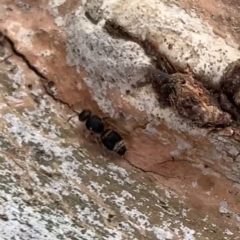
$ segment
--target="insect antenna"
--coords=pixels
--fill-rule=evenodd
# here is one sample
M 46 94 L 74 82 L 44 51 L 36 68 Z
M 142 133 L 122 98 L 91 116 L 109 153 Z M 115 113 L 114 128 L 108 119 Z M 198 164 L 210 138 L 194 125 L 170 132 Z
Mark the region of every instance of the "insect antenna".
M 67 120 L 68 123 L 73 117 L 76 117 L 76 115 L 74 115 L 70 116 Z
M 69 122 L 72 118 L 77 116 L 79 113 L 78 111 L 74 109 L 74 105 L 75 105 L 82 102 L 83 101 L 79 101 L 71 105 L 71 110 L 77 114 L 76 116 L 75 114 L 71 116 L 67 119 L 67 122 Z M 84 106 L 85 100 L 85 99 L 84 97 L 83 104 Z
M 5 61 L 14 55 L 14 53 L 11 54 L 1 60 L 0 63 L 4 62 Z
M 82 145 L 83 147 L 87 139 L 91 134 L 92 133 L 88 133 L 88 135 L 87 133 L 83 141 Z

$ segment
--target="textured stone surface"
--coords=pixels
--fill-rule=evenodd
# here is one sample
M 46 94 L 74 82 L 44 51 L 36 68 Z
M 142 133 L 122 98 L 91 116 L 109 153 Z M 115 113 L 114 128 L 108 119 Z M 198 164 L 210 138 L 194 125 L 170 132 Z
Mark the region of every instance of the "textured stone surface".
M 239 128 L 232 125 L 223 129 L 211 129 L 199 128 L 186 119 L 181 118 L 175 108 L 161 108 L 151 85 L 147 83 L 149 71 L 154 66 L 163 64 L 157 56 L 162 55 L 178 70 L 185 71 L 187 66 L 204 84 L 217 87 L 226 66 L 240 57 L 237 43 L 238 35 L 229 25 L 228 40 L 216 32 L 215 25 L 202 13 L 190 11 L 188 1 L 179 1 L 186 11 L 176 4 L 163 1 L 83 1 L 56 0 L 46 1 L 23 1 L 1 0 L 0 9 L 0 51 L 1 59 L 12 56 L 0 63 L 1 118 L 0 125 L 1 160 L 0 169 L 0 235 L 2 239 L 107 239 L 239 239 L 239 179 Z M 111 117 L 106 123 L 117 129 L 123 135 L 129 150 L 123 159 L 106 152 L 90 138 L 84 143 L 85 129 L 76 121 L 67 124 L 67 119 L 72 113 L 70 105 L 77 103 L 75 109 L 89 108 L 97 114 Z M 117 28 L 114 34 L 109 32 L 106 23 L 111 23 Z M 222 16 L 227 17 L 225 9 Z M 150 50 L 145 48 L 146 41 Z

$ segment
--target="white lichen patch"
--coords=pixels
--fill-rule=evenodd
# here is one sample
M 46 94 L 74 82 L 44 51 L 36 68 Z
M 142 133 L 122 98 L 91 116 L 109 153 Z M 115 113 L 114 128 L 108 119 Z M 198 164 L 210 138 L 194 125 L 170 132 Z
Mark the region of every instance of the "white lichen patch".
M 224 171 L 227 178 L 232 180 L 236 183 L 240 183 L 240 176 L 239 172 L 240 168 L 240 165 L 237 159 L 237 156 L 240 150 L 240 148 L 238 144 L 234 145 L 233 142 L 228 142 L 227 139 L 221 136 L 217 136 L 219 137 L 214 137 L 210 138 L 211 142 L 216 146 L 214 151 L 211 151 L 211 155 L 215 156 L 214 157 L 211 161 L 211 163 L 213 163 L 217 160 L 222 164 L 226 162 L 230 163 L 230 165 L 228 166 L 223 166 Z M 219 177 L 219 173 L 215 173 L 210 170 L 212 169 L 206 169 L 202 168 L 203 173 L 206 174 L 210 174 Z M 206 151 L 203 157 L 207 156 L 205 154 L 210 154 Z
M 9 113 L 3 116 L 3 117 L 10 125 L 8 129 L 9 133 L 11 133 L 15 138 L 20 147 L 31 142 L 33 143 L 41 149 L 42 148 L 47 153 L 51 155 L 52 154 L 57 157 L 64 157 L 71 156 L 72 153 L 71 148 L 63 148 L 53 140 L 52 140 L 47 137 L 43 137 L 43 135 L 38 131 L 37 130 L 33 131 L 33 128 L 32 128 L 27 125 L 26 125 L 13 115 Z
M 128 228 L 132 228 L 132 232 L 145 230 L 150 232 L 154 232 L 158 239 L 170 239 L 167 237 L 171 235 L 169 231 L 163 229 L 160 232 L 161 226 L 156 225 L 152 226 L 150 220 L 151 213 L 145 214 L 135 206 L 130 208 L 130 201 L 135 203 L 136 198 L 133 194 L 126 190 L 129 186 L 125 184 L 125 189 L 119 192 L 116 188 L 115 193 L 111 192 L 111 187 L 105 184 L 99 184 L 101 175 L 105 175 L 107 172 L 101 171 L 94 178 L 95 181 L 89 180 L 92 179 L 90 174 L 86 175 L 83 172 L 82 178 L 81 178 L 84 183 L 88 182 L 87 187 L 89 190 L 87 201 L 88 203 L 88 207 L 79 209 L 75 209 L 78 213 L 79 218 L 90 223 L 95 223 L 95 229 L 102 229 L 102 221 L 100 220 L 103 215 L 101 212 L 97 214 L 90 211 L 94 208 L 93 203 L 92 204 L 89 198 L 94 195 L 94 200 L 97 196 L 103 199 L 105 204 L 110 202 L 110 207 L 114 205 L 118 208 L 120 212 L 128 217 Z M 114 176 L 110 183 L 114 180 L 121 186 L 122 181 L 117 180 L 117 178 L 122 177 L 126 178 L 129 174 L 123 169 L 112 164 L 109 165 L 114 171 L 118 170 L 120 174 L 118 176 L 114 175 L 111 171 L 107 171 L 108 178 Z M 138 198 L 138 206 L 147 206 L 143 202 L 149 199 L 144 197 L 140 191 L 141 198 Z M 152 197 L 158 202 L 159 196 L 157 192 L 152 190 L 153 194 Z M 159 204 L 159 219 L 162 219 L 164 216 L 161 211 L 161 207 Z M 84 163 L 79 162 L 79 169 L 82 169 L 82 163 L 84 166 Z M 88 170 L 92 170 L 95 172 L 94 168 L 88 166 Z M 81 196 L 82 187 L 78 189 L 80 196 Z M 106 216 L 106 212 L 104 210 L 104 216 Z M 187 216 L 186 211 L 183 216 Z M 166 235 L 166 238 L 161 238 L 161 237 Z M 168 224 L 169 228 L 172 224 Z M 92 165 L 89 162 L 88 165 Z M 89 181 L 86 181 L 88 177 Z M 137 182 L 132 184 L 138 184 Z M 165 200 L 161 200 L 162 203 Z M 145 191 L 146 194 L 146 190 L 141 190 Z M 149 209 L 151 209 L 151 205 Z
M 161 228 L 155 227 L 153 227 L 153 230 L 158 240 L 159 239 L 167 239 L 165 240 L 170 239 L 168 240 L 173 239 L 173 234 L 170 232 L 166 231 Z
M 65 19 L 64 18 L 59 16 L 60 17 L 56 17 L 54 21 L 57 26 L 60 27 L 64 26 L 65 24 Z
M 47 8 L 50 13 L 54 16 L 58 17 L 58 12 L 59 14 L 58 10 L 58 6 L 59 7 L 65 3 L 67 1 L 65 0 L 49 0 L 48 3 L 48 8 Z
M 227 228 L 224 232 L 225 234 L 230 236 L 234 234 L 228 229 Z
M 65 3 L 67 1 L 65 0 L 49 0 L 49 6 L 52 7 L 58 7 Z
M 11 21 L 11 22 L 8 27 L 8 31 L 15 37 L 17 41 L 21 42 L 21 45 L 26 48 L 31 50 L 33 47 L 31 37 L 36 33 L 33 31 L 25 28 L 18 22 Z
M 94 239 L 95 233 L 89 230 L 84 233 L 81 232 L 81 228 L 77 229 L 74 227 L 74 223 L 72 221 L 67 215 L 63 215 L 61 211 L 55 210 L 48 207 L 42 207 L 42 209 L 36 209 L 36 207 L 28 206 L 20 197 L 14 196 L 16 192 L 14 193 L 11 189 L 10 194 L 6 194 L 2 189 L 0 192 L 0 196 L 4 198 L 5 202 L 2 203 L 0 207 L 0 212 L 5 214 L 8 220 L 6 221 L 1 221 L 0 227 L 1 239 L 6 240 L 14 238 L 17 236 L 20 238 L 27 240 L 34 239 L 36 238 L 40 240 L 52 239 L 56 239 L 56 236 L 65 236 L 69 233 L 76 237 L 80 239 Z M 15 192 L 18 189 L 14 188 Z
M 13 71 L 8 72 L 7 74 L 11 83 L 13 88 L 15 89 L 19 89 L 21 85 L 21 87 L 23 87 L 25 83 L 25 74 L 22 69 L 15 65 L 15 67 L 14 65 L 15 71 L 11 72 Z
M 44 134 L 31 124 L 34 120 L 33 118 L 27 119 L 25 114 L 16 116 L 9 113 L 3 116 L 7 124 L 4 129 L 16 140 L 15 148 L 19 149 L 31 145 L 29 154 L 19 153 L 19 163 L 29 170 L 28 174 L 18 171 L 18 176 L 27 177 L 25 182 L 27 191 L 21 191 L 21 198 L 19 194 L 23 181 L 16 181 L 15 177 L 17 172 L 0 170 L 0 177 L 4 176 L 6 184 L 0 186 L 0 198 L 6 199 L 0 208 L 2 218 L 6 215 L 8 220 L 2 223 L 0 229 L 5 235 L 2 239 L 10 239 L 14 234 L 28 240 L 36 237 L 41 240 L 47 236 L 54 240 L 57 236 L 80 239 L 99 239 L 99 235 L 106 239 L 139 239 L 144 235 L 153 239 L 168 240 L 175 235 L 175 229 L 179 229 L 179 238 L 188 240 L 187 236 L 193 236 L 194 231 L 181 221 L 175 222 L 179 215 L 187 219 L 188 213 L 181 214 L 180 212 L 171 210 L 169 203 L 171 195 L 164 197 L 164 190 L 160 196 L 158 189 L 143 180 L 139 181 L 129 172 L 113 163 L 109 163 L 105 160 L 99 163 L 99 159 L 89 159 L 78 149 L 73 146 L 61 146 L 61 136 L 51 139 L 47 136 L 55 129 L 48 128 L 49 134 Z M 40 109 L 34 110 L 32 115 L 28 112 L 28 116 L 41 116 L 39 124 L 52 125 L 51 121 L 47 122 L 42 118 L 43 110 L 49 108 L 48 104 L 44 104 L 45 99 L 41 98 Z M 3 168 L 9 168 L 9 163 L 14 164 L 13 160 L 6 159 L 6 164 Z M 38 165 L 43 171 L 36 171 Z M 40 156 L 33 155 L 40 151 Z M 59 166 L 56 170 L 55 162 Z M 27 203 L 35 203 L 27 206 Z M 3 159 L 7 157 L 2 154 Z
M 115 178 L 120 184 L 124 184 L 124 182 L 128 183 L 129 184 L 133 184 L 135 181 L 129 178 L 128 175 L 128 174 L 125 169 L 119 167 L 111 163 L 107 165 L 107 167 L 112 170 L 111 173 L 111 178 L 112 176 L 114 180 Z M 123 182 L 121 179 L 121 178 L 125 180 Z
M 121 15 L 121 6 L 117 10 L 112 6 L 118 6 L 118 1 L 104 2 L 102 6 L 97 2 L 92 2 L 79 8 L 73 14 L 69 16 L 66 25 L 66 30 L 68 39 L 67 52 L 67 63 L 71 66 L 76 66 L 78 70 L 83 67 L 84 69 L 84 81 L 91 90 L 93 99 L 96 101 L 103 111 L 107 112 L 109 116 L 114 117 L 116 113 L 107 95 L 114 89 L 121 91 L 121 98 L 137 109 L 147 114 L 149 121 L 155 120 L 156 124 L 164 120 L 169 127 L 177 130 L 190 131 L 191 134 L 199 134 L 200 129 L 189 129 L 189 122 L 184 122 L 169 108 L 161 109 L 151 86 L 138 88 L 139 84 L 144 83 L 148 80 L 149 70 L 152 66 L 150 58 L 139 44 L 130 40 L 118 37 L 110 36 L 108 32 L 103 28 L 106 19 L 116 18 L 114 11 Z M 92 23 L 85 15 L 86 11 L 93 10 L 94 6 L 98 9 L 101 8 L 104 19 L 97 24 Z M 128 16 L 128 10 L 124 9 L 127 22 Z M 138 22 L 134 21 L 129 23 L 129 27 Z M 143 13 L 144 19 L 148 14 Z M 133 3 L 131 3 L 129 8 L 133 11 L 131 7 Z M 141 28 L 138 24 L 135 28 Z M 135 13 L 131 12 L 133 17 Z M 147 20 L 144 27 L 148 22 Z
M 48 49 L 47 50 L 43 50 L 38 52 L 37 55 L 39 56 L 48 57 L 50 56 L 55 52 Z
M 189 228 L 185 226 L 181 226 L 181 228 L 180 228 L 183 234 L 183 240 L 194 240 L 196 239 L 194 235 L 195 233 L 195 231 L 194 230 Z
M 202 75 L 214 84 L 218 83 L 223 71 L 228 64 L 240 58 L 240 52 L 237 44 L 231 43 L 214 34 L 210 26 L 205 23 L 194 14 L 188 13 L 175 4 L 163 1 L 145 0 L 140 2 L 137 0 L 132 0 L 127 2 L 119 0 L 112 9 L 110 18 L 114 19 L 119 25 L 125 28 L 129 32 L 135 36 L 141 37 L 141 39 L 148 39 L 155 42 L 158 46 L 159 51 L 169 58 L 170 61 L 184 68 L 188 64 L 194 73 Z
M 130 41 L 126 41 L 122 39 L 115 39 L 111 37 L 99 26 L 94 25 L 85 17 L 83 9 L 80 8 L 79 11 L 68 19 L 67 29 L 68 37 L 68 55 L 67 60 L 69 65 L 82 66 L 86 72 L 86 76 L 84 80 L 94 93 L 93 96 L 98 103 L 107 110 L 110 115 L 113 114 L 111 104 L 106 105 L 106 94 L 108 89 L 117 88 L 123 93 L 132 89 L 131 85 L 135 85 L 138 83 L 145 81 L 144 77 L 150 65 L 150 59 L 145 54 L 143 49 L 136 43 Z
M 62 143 L 61 135 L 50 138 L 56 129 L 47 126 L 52 126 L 51 118 L 42 118 L 43 111 L 51 110 L 50 104 L 45 104 L 46 98 L 41 98 L 38 109 L 25 111 L 20 115 L 15 115 L 11 113 L 4 114 L 3 118 L 6 122 L 5 131 L 15 139 L 16 143 L 15 149 L 30 146 L 30 152 L 23 156 L 20 154 L 18 162 L 28 170 L 28 176 L 31 180 L 31 184 L 25 186 L 29 189 L 33 188 L 35 193 L 45 196 L 45 202 L 52 201 L 65 204 L 70 204 L 77 219 L 85 224 L 84 230 L 74 232 L 75 236 L 93 239 L 99 235 L 103 236 L 107 239 L 125 239 L 129 237 L 140 236 L 143 230 L 154 236 L 158 239 L 166 235 L 167 240 L 169 234 L 167 230 L 161 229 L 163 235 L 159 235 L 161 227 L 152 221 L 152 217 L 157 215 L 151 212 L 151 205 L 144 211 L 145 202 L 149 202 L 147 195 L 154 201 L 159 204 L 156 205 L 159 219 L 164 219 L 166 213 L 162 215 L 162 209 L 161 205 L 164 201 L 155 190 L 150 193 L 146 184 L 144 183 L 139 184 L 126 170 L 112 163 L 107 163 L 106 161 L 97 163 L 83 157 L 84 155 L 73 146 L 63 146 Z M 32 236 L 36 236 L 36 231 L 41 231 L 45 237 L 46 233 L 53 239 L 55 235 L 55 228 L 48 229 L 48 220 L 53 225 L 59 226 L 58 222 L 67 225 L 58 233 L 67 236 L 67 230 L 70 231 L 68 225 L 70 220 L 65 218 L 63 214 L 57 210 L 51 210 L 41 207 L 41 211 L 45 213 L 39 212 L 30 208 L 27 213 L 19 211 L 16 214 L 9 206 L 1 211 L 8 216 L 12 214 L 24 216 L 25 221 L 18 225 L 9 217 L 10 222 L 12 227 L 8 236 L 14 233 L 19 235 L 22 228 L 27 229 L 26 222 L 31 221 Z M 105 222 L 112 221 L 111 219 L 106 221 L 106 212 L 100 211 L 98 205 L 115 215 L 118 215 L 120 227 L 116 229 L 115 225 L 109 225 L 105 228 Z M 24 193 L 23 201 L 33 201 L 33 196 Z M 48 129 L 48 133 L 41 132 L 38 126 L 44 126 Z M 53 168 L 55 162 L 60 164 L 57 173 Z M 11 186 L 15 194 L 18 192 L 14 189 L 19 187 L 15 186 L 18 182 L 14 180 L 15 184 Z M 36 172 L 35 165 L 39 166 L 44 171 Z M 146 195 L 137 201 L 141 204 L 136 205 L 137 196 Z M 39 118 L 39 125 L 34 124 L 34 118 Z M 18 205 L 25 210 L 24 203 L 17 202 Z M 126 216 L 128 220 L 125 224 L 123 219 L 122 215 Z M 139 190 L 135 193 L 131 189 L 134 184 L 134 188 Z M 3 174 L 11 175 L 11 172 L 5 171 Z M 26 239 L 32 239 L 27 235 L 22 235 Z M 114 188 L 110 187 L 106 182 L 110 183 Z M 42 219 L 37 218 L 41 213 Z M 40 234 L 39 239 L 44 239 Z M 30 170 L 34 165 L 34 171 Z M 8 200 L 6 204 L 12 204 Z M 74 223 L 70 226 L 74 229 Z M 27 158 L 22 162 L 23 157 Z M 106 166 L 102 166 L 103 162 Z M 46 168 L 43 164 L 47 164 Z M 76 159 L 79 157 L 83 159 Z
M 230 210 L 229 211 L 228 203 L 225 201 L 221 201 L 219 205 L 219 212 L 224 215 L 233 217 L 234 218 L 238 221 L 240 222 L 240 218 L 239 214 L 236 213 Z

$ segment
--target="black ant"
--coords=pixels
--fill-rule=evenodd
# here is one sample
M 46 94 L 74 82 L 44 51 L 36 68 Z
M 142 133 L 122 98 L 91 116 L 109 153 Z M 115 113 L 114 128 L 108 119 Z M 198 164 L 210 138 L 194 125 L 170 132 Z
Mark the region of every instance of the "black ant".
M 115 131 L 111 129 L 107 129 L 103 131 L 101 135 L 101 140 L 103 144 L 108 150 L 113 151 L 122 156 L 126 153 L 127 149 L 124 143 L 123 139 L 120 135 L 120 134 Z
M 107 118 L 108 117 L 102 118 L 100 118 L 100 117 L 96 115 L 92 115 L 92 112 L 89 110 L 83 110 L 82 112 L 78 113 L 78 117 L 79 121 L 84 122 L 87 129 L 93 133 L 100 134 L 100 138 L 103 144 L 108 150 L 113 151 L 122 156 L 126 153 L 127 149 L 120 134 L 115 131 L 116 130 L 108 129 L 104 130 L 104 125 L 103 120 Z M 72 116 L 67 120 L 69 121 L 73 116 Z
M 91 111 L 89 110 L 84 110 L 78 114 L 78 117 L 79 121 L 84 122 L 85 122 L 85 125 L 88 130 L 94 133 L 100 134 L 102 133 L 104 129 L 103 118 L 101 118 L 96 115 L 92 115 Z

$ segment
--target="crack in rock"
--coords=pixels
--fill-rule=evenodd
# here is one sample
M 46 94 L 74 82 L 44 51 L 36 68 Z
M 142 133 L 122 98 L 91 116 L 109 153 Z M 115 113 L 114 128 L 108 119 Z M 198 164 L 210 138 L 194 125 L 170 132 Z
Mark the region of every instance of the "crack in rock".
M 20 58 L 25 62 L 29 69 L 35 73 L 41 80 L 43 79 L 44 80 L 48 83 L 49 83 L 53 82 L 50 80 L 43 74 L 33 65 L 30 62 L 24 54 L 17 50 L 13 41 L 6 35 L 4 35 L 1 31 L 0 34 L 9 44 L 13 53 L 13 54 L 12 54 L 6 58 L 1 61 L 3 61 L 7 60 L 9 58 L 14 54 Z M 71 109 L 73 108 L 66 102 L 58 98 L 52 94 L 44 82 L 42 81 L 42 85 L 44 88 L 47 94 L 51 97 L 56 101 L 67 106 Z
M 10 45 L 11 49 L 13 53 L 2 60 L 3 62 L 5 61 L 15 54 L 17 56 L 21 58 L 26 64 L 31 71 L 32 71 L 42 80 L 42 79 L 49 83 L 49 82 L 53 82 L 50 80 L 45 76 L 33 65 L 30 62 L 25 55 L 18 51 L 15 46 L 14 42 L 6 35 L 0 32 L 0 34 Z M 66 102 L 63 101 L 55 96 L 53 95 L 55 94 L 51 93 L 49 89 L 43 81 L 42 81 L 42 85 L 46 93 L 56 101 L 68 106 L 69 108 L 73 110 L 72 106 L 71 106 Z M 134 168 L 139 170 L 142 172 L 147 173 L 151 173 L 159 175 L 164 177 L 164 175 L 162 175 L 153 171 L 151 171 L 145 170 L 133 164 L 127 159 L 125 159 L 128 163 L 130 165 Z M 171 161 L 172 160 L 168 160 L 162 163 L 161 164 Z

